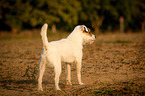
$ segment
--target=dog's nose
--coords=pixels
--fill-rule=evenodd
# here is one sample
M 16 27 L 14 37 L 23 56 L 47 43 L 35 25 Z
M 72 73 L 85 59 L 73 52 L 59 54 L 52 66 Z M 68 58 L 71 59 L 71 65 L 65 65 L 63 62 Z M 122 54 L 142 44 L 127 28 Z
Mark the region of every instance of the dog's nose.
M 96 40 L 96 35 L 95 38 Z

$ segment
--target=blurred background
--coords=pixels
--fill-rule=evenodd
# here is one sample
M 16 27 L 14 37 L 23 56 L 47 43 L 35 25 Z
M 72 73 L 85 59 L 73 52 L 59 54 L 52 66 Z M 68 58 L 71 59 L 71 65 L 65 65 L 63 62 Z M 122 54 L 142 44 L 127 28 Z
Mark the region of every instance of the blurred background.
M 63 30 L 67 32 L 71 32 L 75 26 L 79 24 L 83 24 L 90 28 L 96 33 L 114 32 L 118 31 L 123 32 L 129 32 L 127 31 L 136 32 L 144 31 L 145 27 L 145 0 L 1 0 L 0 3 L 0 31 L 3 32 L 10 31 L 8 32 L 15 33 L 22 31 L 20 30 L 24 30 L 29 29 L 27 30 L 36 29 L 40 29 L 41 27 L 44 23 L 48 23 L 50 29 L 54 32 L 58 31 Z
M 0 0 L 0 96 L 49 96 L 53 95 L 58 96 L 68 96 L 72 95 L 76 96 L 94 96 L 98 95 L 121 96 L 145 96 L 145 0 Z M 43 81 L 44 87 L 44 92 L 37 92 L 37 82 L 39 71 L 39 58 L 43 47 L 41 38 L 40 33 L 40 27 L 45 23 L 47 23 L 49 28 L 48 35 L 48 41 L 59 40 L 68 36 L 75 26 L 83 24 L 90 28 L 97 37 L 94 43 L 90 45 L 85 45 L 83 50 L 82 69 L 82 80 L 86 85 L 81 86 L 77 85 L 77 81 L 76 78 L 72 78 L 72 82 L 73 86 L 65 86 L 66 77 L 65 70 L 65 65 L 62 64 L 62 73 L 60 77 L 60 86 L 63 90 L 58 92 L 54 91 L 54 75 L 53 68 L 46 69 L 45 75 Z M 72 64 L 72 77 L 76 77 L 76 69 L 75 64 Z

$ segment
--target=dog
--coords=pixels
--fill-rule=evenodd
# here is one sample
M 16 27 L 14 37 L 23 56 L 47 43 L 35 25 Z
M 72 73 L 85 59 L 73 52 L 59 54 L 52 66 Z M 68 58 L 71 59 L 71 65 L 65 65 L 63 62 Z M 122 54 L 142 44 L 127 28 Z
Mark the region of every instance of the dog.
M 81 82 L 81 69 L 82 63 L 83 49 L 83 45 L 87 43 L 91 44 L 92 43 L 94 42 L 96 37 L 91 33 L 89 28 L 88 28 L 84 25 L 80 25 L 76 26 L 72 32 L 66 39 L 62 39 L 58 41 L 56 41 L 48 42 L 47 35 L 47 29 L 48 25 L 46 23 L 42 26 L 41 31 L 41 33 L 43 45 L 43 49 L 41 55 L 40 54 L 39 70 L 38 87 L 38 92 L 39 90 L 43 91 L 42 84 L 42 78 L 45 70 L 46 64 L 51 65 L 54 67 L 55 76 L 54 81 L 55 79 L 55 90 L 61 90 L 59 87 L 59 79 L 61 72 L 61 62 L 65 62 L 66 66 L 66 84 L 68 85 L 72 85 L 71 80 L 71 63 L 75 63 L 76 64 L 77 78 L 79 84 L 81 85 L 85 84 Z

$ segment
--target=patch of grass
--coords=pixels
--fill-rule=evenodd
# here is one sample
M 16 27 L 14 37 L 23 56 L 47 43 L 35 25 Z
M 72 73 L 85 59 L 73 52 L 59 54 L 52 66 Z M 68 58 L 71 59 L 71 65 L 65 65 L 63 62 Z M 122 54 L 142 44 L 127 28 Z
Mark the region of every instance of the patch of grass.
M 27 77 L 29 81 L 30 80 L 34 80 L 36 77 L 36 67 L 32 68 L 31 66 L 27 66 L 27 68 L 24 75 L 21 77 Z
M 98 95 L 104 94 L 107 93 L 111 93 L 113 89 L 114 88 L 110 87 L 106 84 L 102 82 L 101 83 L 104 87 L 99 90 L 98 90 L 94 92 L 98 93 Z
M 117 40 L 113 43 L 132 43 L 132 41 L 122 40 Z
M 145 84 L 140 84 L 136 82 L 132 82 L 129 81 L 125 82 L 121 82 L 117 84 L 112 85 L 108 85 L 104 83 L 101 84 L 105 87 L 103 87 L 99 89 L 94 90 L 93 93 L 95 95 L 99 95 L 97 96 L 102 95 L 112 95 L 110 96 L 114 95 L 112 96 L 120 95 L 118 96 L 126 95 L 130 95 L 128 96 L 133 95 L 139 95 L 144 96 L 145 94 Z
M 99 41 L 99 43 L 132 43 L 132 41 L 124 40 L 118 40 L 114 41 Z

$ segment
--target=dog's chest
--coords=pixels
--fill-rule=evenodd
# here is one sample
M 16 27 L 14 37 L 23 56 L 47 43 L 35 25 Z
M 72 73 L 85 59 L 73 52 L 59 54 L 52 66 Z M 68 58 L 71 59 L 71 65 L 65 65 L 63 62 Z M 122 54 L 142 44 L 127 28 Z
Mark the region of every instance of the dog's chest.
M 60 53 L 61 57 L 61 61 L 64 62 L 71 63 L 75 61 L 76 59 L 76 53 L 74 49 L 75 48 L 73 48 L 69 46 L 68 45 L 65 49 L 64 47 L 64 45 L 61 49 Z
M 76 57 L 74 56 L 62 56 L 61 59 L 62 62 L 71 63 L 75 62 L 76 61 Z
M 79 50 L 73 47 L 72 46 L 69 50 L 68 48 L 65 50 L 61 50 L 61 58 L 62 62 L 72 63 L 76 61 L 77 59 L 81 59 L 82 57 L 82 50 Z

